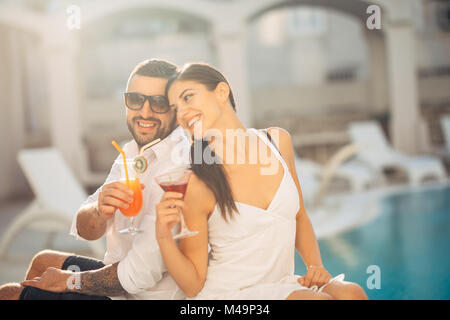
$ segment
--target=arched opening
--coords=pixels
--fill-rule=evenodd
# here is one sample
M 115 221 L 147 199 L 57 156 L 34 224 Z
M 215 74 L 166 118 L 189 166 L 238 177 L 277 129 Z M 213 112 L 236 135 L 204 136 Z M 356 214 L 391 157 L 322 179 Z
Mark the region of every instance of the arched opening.
M 293 142 L 299 155 L 324 162 L 340 148 L 349 142 L 347 127 L 350 122 L 377 118 L 386 129 L 389 116 L 389 108 L 384 34 L 376 30 L 366 29 L 367 7 L 371 4 L 361 1 L 324 1 L 284 1 L 259 10 L 251 16 L 248 26 L 248 58 L 250 85 L 256 127 L 279 126 L 285 128 L 292 134 Z

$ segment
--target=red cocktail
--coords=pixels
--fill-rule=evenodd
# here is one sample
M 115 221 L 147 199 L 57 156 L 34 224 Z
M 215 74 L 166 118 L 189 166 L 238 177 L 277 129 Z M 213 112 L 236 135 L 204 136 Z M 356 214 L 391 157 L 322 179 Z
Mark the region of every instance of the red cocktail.
M 184 199 L 184 195 L 187 187 L 187 183 L 173 184 L 172 184 L 168 182 L 164 182 L 166 183 L 161 183 L 159 184 L 164 191 L 167 192 L 175 192 L 182 193 Z
M 178 168 L 167 173 L 159 176 L 155 178 L 156 181 L 165 192 L 175 192 L 182 193 L 184 197 L 187 187 L 188 182 L 191 172 L 192 174 L 191 170 L 184 168 Z M 187 227 L 185 223 L 183 215 L 180 209 L 178 209 L 180 214 L 181 220 L 181 232 L 173 236 L 174 239 L 189 237 L 198 234 L 198 231 L 190 231 Z

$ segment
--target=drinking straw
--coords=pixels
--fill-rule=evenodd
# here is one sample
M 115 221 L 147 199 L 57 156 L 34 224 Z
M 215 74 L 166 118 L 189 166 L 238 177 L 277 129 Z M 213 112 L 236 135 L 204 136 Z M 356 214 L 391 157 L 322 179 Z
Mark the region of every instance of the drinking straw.
M 148 148 L 157 143 L 162 139 L 158 138 L 145 145 L 140 149 L 139 155 L 143 155 L 141 154 Z
M 127 185 L 129 185 L 129 179 L 126 160 L 125 154 L 121 147 L 113 140 L 112 143 L 113 145 L 122 155 L 124 163 L 125 175 L 126 177 Z
M 140 148 L 139 155 L 134 159 L 135 163 L 134 162 L 133 169 L 137 172 L 142 173 L 146 171 L 148 166 L 148 163 L 146 158 L 142 155 L 144 151 L 160 141 L 162 139 L 158 138 L 148 143 Z

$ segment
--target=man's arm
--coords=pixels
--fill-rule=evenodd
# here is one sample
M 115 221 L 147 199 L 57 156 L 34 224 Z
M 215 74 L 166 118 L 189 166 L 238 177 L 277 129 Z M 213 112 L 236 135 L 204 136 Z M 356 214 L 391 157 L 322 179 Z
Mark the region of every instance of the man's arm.
M 84 206 L 77 212 L 77 219 L 76 224 L 78 235 L 87 240 L 96 240 L 100 238 L 105 234 L 107 223 L 107 219 L 100 215 L 98 208 L 98 201 Z
M 106 296 L 120 296 L 125 294 L 126 292 L 123 288 L 118 278 L 117 269 L 118 263 L 113 263 L 115 264 L 105 266 L 103 268 L 91 271 L 85 271 L 80 273 L 80 288 L 72 290 L 75 292 L 91 295 Z
M 133 200 L 133 191 L 124 184 L 118 181 L 116 181 L 104 185 L 99 192 L 97 201 L 91 203 L 84 206 L 78 211 L 76 224 L 78 235 L 87 240 L 96 240 L 103 236 L 106 230 L 106 222 L 113 217 L 116 210 L 122 208 L 127 209 Z M 140 186 L 144 189 L 144 184 Z
M 26 280 L 21 283 L 22 286 L 30 286 L 49 291 L 56 292 L 73 292 L 91 295 L 106 296 L 120 296 L 125 294 L 126 292 L 120 283 L 117 273 L 118 262 L 96 270 L 74 273 L 70 271 L 58 269 L 59 268 L 50 267 L 39 277 L 30 280 Z

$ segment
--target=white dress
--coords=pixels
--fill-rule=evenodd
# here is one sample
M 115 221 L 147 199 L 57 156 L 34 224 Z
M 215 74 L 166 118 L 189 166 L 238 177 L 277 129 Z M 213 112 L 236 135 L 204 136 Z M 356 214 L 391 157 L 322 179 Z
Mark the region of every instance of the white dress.
M 224 220 L 217 205 L 208 221 L 209 242 L 210 248 L 207 276 L 202 291 L 193 299 L 236 299 L 269 300 L 284 299 L 295 290 L 312 290 L 297 283 L 298 276 L 294 275 L 294 265 L 296 222 L 296 215 L 300 208 L 298 192 L 294 181 L 285 162 L 272 143 L 268 141 L 267 137 L 256 129 L 248 129 L 256 133 L 271 149 L 283 166 L 284 174 L 278 189 L 272 201 L 266 210 L 242 203 L 236 202 L 239 213 L 234 213 L 232 219 Z

